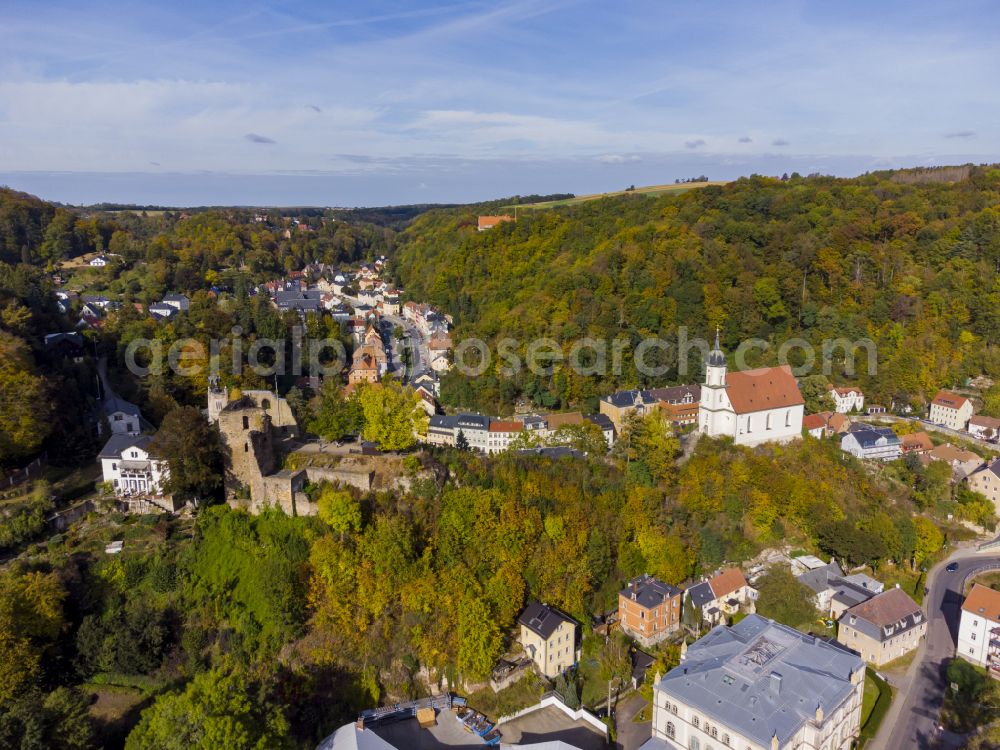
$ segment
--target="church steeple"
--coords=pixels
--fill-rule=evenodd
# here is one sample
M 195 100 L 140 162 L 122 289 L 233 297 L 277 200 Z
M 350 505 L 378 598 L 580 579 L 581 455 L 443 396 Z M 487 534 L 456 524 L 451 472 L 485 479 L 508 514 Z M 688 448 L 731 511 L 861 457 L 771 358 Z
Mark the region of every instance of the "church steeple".
M 725 356 L 721 349 L 720 342 L 720 333 L 718 325 L 716 331 L 715 343 L 714 347 L 709 354 L 708 361 L 708 365 L 715 367 L 725 367 L 726 365 Z
M 725 355 L 720 346 L 719 329 L 717 326 L 714 348 L 709 353 L 706 365 L 706 377 L 705 386 L 718 388 L 725 387 L 726 381 L 726 372 L 727 368 Z

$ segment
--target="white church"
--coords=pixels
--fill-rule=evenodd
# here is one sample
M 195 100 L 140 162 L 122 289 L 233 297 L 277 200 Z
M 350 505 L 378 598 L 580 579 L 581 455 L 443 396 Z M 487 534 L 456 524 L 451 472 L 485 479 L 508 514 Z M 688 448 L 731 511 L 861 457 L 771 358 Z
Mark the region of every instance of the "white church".
M 713 437 L 728 436 L 737 444 L 751 446 L 766 442 L 786 442 L 801 438 L 804 403 L 796 380 L 788 365 L 728 373 L 725 356 L 721 349 L 717 332 L 715 346 L 708 356 L 705 382 L 702 387 L 699 408 L 699 432 Z

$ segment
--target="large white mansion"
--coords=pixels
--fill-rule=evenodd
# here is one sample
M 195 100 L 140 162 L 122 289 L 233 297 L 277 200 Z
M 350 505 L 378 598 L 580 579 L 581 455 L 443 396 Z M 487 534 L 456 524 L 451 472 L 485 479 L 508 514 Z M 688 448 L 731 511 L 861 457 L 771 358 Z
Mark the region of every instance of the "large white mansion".
M 699 431 L 712 437 L 729 436 L 738 444 L 751 446 L 770 441 L 787 442 L 801 437 L 804 402 L 796 380 L 788 365 L 728 373 L 725 356 L 720 347 L 718 333 L 714 348 L 709 354 L 706 366 L 706 378 L 701 390 L 699 409 Z

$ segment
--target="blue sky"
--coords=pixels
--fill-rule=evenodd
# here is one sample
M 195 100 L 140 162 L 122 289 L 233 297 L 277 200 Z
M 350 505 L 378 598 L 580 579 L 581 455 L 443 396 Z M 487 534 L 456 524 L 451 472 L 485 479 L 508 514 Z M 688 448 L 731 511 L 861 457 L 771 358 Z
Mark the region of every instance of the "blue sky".
M 848 175 L 891 166 L 1000 160 L 1000 50 L 1000 7 L 991 2 L 725 2 L 518 0 L 511 2 L 139 2 L 15 2 L 0 8 L 0 182 L 69 203 L 108 200 L 142 203 L 367 205 L 433 201 L 462 202 L 519 193 L 605 191 L 705 174 L 714 179 L 794 170 Z

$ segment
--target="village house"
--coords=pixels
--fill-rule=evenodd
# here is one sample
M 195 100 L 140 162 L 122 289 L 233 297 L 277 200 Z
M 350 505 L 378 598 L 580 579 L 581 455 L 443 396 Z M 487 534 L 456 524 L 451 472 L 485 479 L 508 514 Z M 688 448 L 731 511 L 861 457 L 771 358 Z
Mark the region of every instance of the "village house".
M 835 404 L 835 411 L 842 414 L 846 414 L 853 411 L 862 412 L 864 408 L 864 395 L 860 389 L 852 387 L 836 387 L 829 384 L 828 392 Z
M 869 599 L 883 590 L 883 584 L 867 575 L 861 574 L 845 576 L 835 559 L 829 563 L 809 569 L 797 576 L 797 580 L 813 592 L 816 609 L 825 617 L 837 618 L 846 610 Z
M 717 333 L 714 349 L 709 354 L 706 369 L 706 383 L 702 386 L 699 414 L 699 430 L 710 437 L 731 437 L 736 444 L 752 446 L 767 442 L 786 442 L 801 438 L 804 401 L 790 367 L 786 366 L 728 373 L 725 356 L 720 347 Z
M 958 448 L 950 444 L 944 444 L 936 447 L 926 454 L 924 460 L 937 460 L 947 462 L 952 468 L 954 481 L 961 481 L 982 465 L 983 459 L 976 453 Z
M 89 261 L 88 265 L 92 267 L 99 268 L 105 267 L 110 263 L 110 259 L 104 255 L 97 255 Z
M 722 748 L 765 750 L 796 750 L 800 748 L 848 750 L 859 733 L 865 666 L 859 657 L 835 645 L 757 615 L 751 615 L 730 627 L 717 627 L 682 652 L 680 664 L 654 683 L 652 737 L 640 750 L 676 750 Z
M 962 604 L 958 633 L 956 655 L 978 666 L 987 668 L 995 678 L 1000 674 L 1000 592 L 976 582 Z
M 841 450 L 863 460 L 893 461 L 901 456 L 901 443 L 900 439 L 891 428 L 882 428 L 862 423 L 856 423 L 851 425 L 848 432 L 841 438 Z
M 136 436 L 142 431 L 142 417 L 138 406 L 121 398 L 108 390 L 105 397 L 98 402 L 98 406 L 104 419 L 106 419 L 110 429 L 111 434 L 116 435 L 122 434 Z M 99 422 L 98 432 L 103 432 L 102 423 Z
M 426 440 L 429 445 L 449 446 L 454 447 L 456 439 L 456 428 L 458 421 L 458 417 L 450 415 L 434 415 L 429 418 Z
M 506 451 L 510 445 L 524 429 L 523 423 L 515 420 L 491 420 L 488 427 L 488 433 L 486 453 L 491 454 L 500 453 Z
M 601 398 L 599 406 L 599 411 L 610 419 L 614 426 L 617 433 L 621 433 L 627 416 L 634 413 L 640 417 L 646 416 L 659 406 L 657 400 L 646 390 L 628 390 L 616 392 Z
M 932 423 L 948 427 L 955 430 L 965 430 L 974 413 L 973 404 L 966 398 L 945 390 L 940 390 L 931 403 L 929 413 L 929 419 Z
M 998 514 L 1000 514 L 1000 457 L 970 473 L 967 477 L 967 482 L 970 489 L 983 495 L 992 502 L 997 509 Z
M 157 510 L 178 511 L 181 506 L 171 496 L 164 493 L 164 483 L 169 475 L 169 465 L 151 453 L 149 448 L 152 437 L 147 435 L 113 434 L 97 456 L 102 468 L 103 481 L 110 484 L 115 494 L 131 511 L 148 511 L 151 504 Z
M 826 432 L 827 420 L 820 414 L 812 414 L 803 416 L 803 431 L 807 434 L 817 439 L 823 438 Z
M 697 425 L 701 394 L 701 385 L 683 385 L 680 386 L 650 389 L 649 393 L 658 403 L 659 407 L 667 419 L 675 426 Z
M 367 347 L 364 347 L 356 352 L 348 372 L 348 384 L 371 383 L 378 383 L 380 380 L 379 368 L 375 358 L 370 351 L 366 351 Z
M 510 215 L 485 215 L 478 217 L 478 231 L 482 232 L 493 228 L 503 222 L 511 221 L 515 220 Z
M 876 666 L 881 666 L 902 656 L 917 648 L 927 629 L 927 622 L 921 609 L 901 588 L 891 588 L 845 611 L 840 617 L 837 638 L 839 642 L 859 653 L 864 660 Z
M 629 581 L 625 588 L 619 592 L 618 617 L 620 626 L 625 633 L 647 647 L 659 642 L 678 630 L 681 621 L 683 592 L 679 589 L 645 574 Z
M 833 594 L 835 590 L 835 581 L 843 579 L 843 572 L 836 560 L 832 558 L 830 562 L 816 567 L 812 567 L 804 572 L 796 576 L 798 582 L 813 591 L 816 609 L 822 612 L 828 612 Z
M 550 679 L 557 677 L 576 663 L 576 635 L 577 625 L 575 621 L 558 610 L 542 603 L 536 601 L 530 603 L 517 619 L 520 629 L 519 641 L 542 675 Z
M 727 616 L 732 616 L 746 605 L 752 613 L 758 592 L 750 586 L 741 571 L 735 568 L 728 568 L 717 572 L 712 576 L 688 588 L 685 594 L 702 614 L 702 619 L 714 625 L 720 623 Z
M 190 301 L 188 297 L 182 294 L 176 294 L 172 293 L 164 296 L 162 303 L 173 307 L 180 312 L 187 312 L 190 308 Z
M 1000 419 L 982 415 L 975 415 L 970 418 L 968 426 L 968 432 L 974 437 L 981 440 L 996 442 L 1000 437 Z
M 926 454 L 933 450 L 934 446 L 929 435 L 925 432 L 920 432 L 907 434 L 900 436 L 900 444 L 901 452 L 904 456 L 909 454 L 922 455 Z

